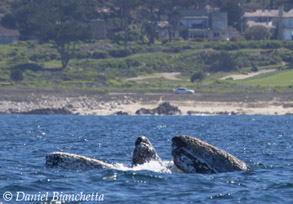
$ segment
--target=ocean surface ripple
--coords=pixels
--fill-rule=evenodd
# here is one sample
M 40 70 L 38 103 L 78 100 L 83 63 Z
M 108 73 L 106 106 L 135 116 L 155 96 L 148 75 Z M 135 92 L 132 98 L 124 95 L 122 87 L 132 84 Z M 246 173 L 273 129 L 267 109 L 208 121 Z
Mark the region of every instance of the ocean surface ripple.
M 20 115 L 0 115 L 0 139 L 1 143 L 0 154 L 0 203 L 43 203 L 37 195 L 48 195 L 48 202 L 53 200 L 55 191 L 63 195 L 63 199 L 69 198 L 64 195 L 74 194 L 101 195 L 102 200 L 77 201 L 67 200 L 67 203 L 126 203 L 130 204 L 169 203 L 179 204 L 190 203 L 293 203 L 293 116 L 68 116 L 58 115 L 54 116 Z M 171 163 L 171 141 L 172 137 L 183 134 L 199 138 L 234 155 L 247 163 L 251 167 L 250 171 L 203 175 L 197 174 L 172 173 L 168 171 L 163 171 L 151 163 L 140 169 L 134 169 L 130 168 L 135 139 L 139 136 L 143 135 L 148 137 L 160 156 L 167 164 Z M 99 170 L 77 171 L 45 167 L 45 155 L 55 151 L 60 151 L 78 154 L 97 159 L 116 165 L 123 170 Z M 21 200 L 22 195 L 36 195 L 30 200 L 16 201 L 18 192 Z M 13 196 L 9 202 L 4 201 L 6 192 L 11 192 Z

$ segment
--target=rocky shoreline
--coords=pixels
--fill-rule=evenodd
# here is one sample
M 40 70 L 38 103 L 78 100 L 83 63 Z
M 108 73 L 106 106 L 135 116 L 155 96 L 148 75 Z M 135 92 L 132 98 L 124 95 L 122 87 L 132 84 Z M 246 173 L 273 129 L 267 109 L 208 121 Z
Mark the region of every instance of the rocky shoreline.
M 0 114 L 69 114 L 92 115 L 134 115 L 138 114 L 157 115 L 188 115 L 211 114 L 242 115 L 254 115 L 258 114 L 265 115 L 293 115 L 293 100 L 289 97 L 285 98 L 282 96 L 278 97 L 262 96 L 236 96 L 231 94 L 227 96 L 223 95 L 202 95 L 198 94 L 188 95 L 179 95 L 167 93 L 93 93 L 81 94 L 75 92 L 69 96 L 63 93 L 55 93 L 45 94 L 41 92 L 38 94 L 14 95 L 8 96 L 1 95 L 0 100 Z

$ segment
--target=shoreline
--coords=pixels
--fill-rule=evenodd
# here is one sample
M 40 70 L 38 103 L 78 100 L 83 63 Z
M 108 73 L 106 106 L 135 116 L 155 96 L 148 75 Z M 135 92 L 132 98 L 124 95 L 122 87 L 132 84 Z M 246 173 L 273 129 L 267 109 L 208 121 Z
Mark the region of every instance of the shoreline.
M 53 91 L 49 93 L 41 92 L 32 92 L 28 93 L 24 92 L 23 95 L 9 93 L 5 95 L 0 92 L 1 96 L 0 101 L 0 114 L 21 114 L 40 109 L 64 109 L 70 113 L 82 115 L 112 115 L 118 113 L 126 113 L 134 116 L 136 111 L 142 108 L 151 109 L 157 108 L 162 102 L 169 102 L 172 106 L 176 106 L 183 113 L 180 115 L 216 114 L 239 115 L 293 115 L 293 99 L 292 94 L 255 94 L 243 95 L 235 93 L 210 93 L 202 94 L 198 93 L 191 95 L 174 94 L 167 92 L 137 93 L 115 92 L 108 93 L 88 92 L 79 92 L 73 91 L 66 94 Z

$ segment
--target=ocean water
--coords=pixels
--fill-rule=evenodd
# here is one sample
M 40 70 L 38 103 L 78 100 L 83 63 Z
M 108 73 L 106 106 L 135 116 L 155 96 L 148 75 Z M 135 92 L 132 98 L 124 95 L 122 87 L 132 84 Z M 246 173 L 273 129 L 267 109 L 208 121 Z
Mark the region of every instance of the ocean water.
M 72 116 L 0 115 L 0 203 L 59 203 L 54 201 L 58 200 L 62 203 L 137 203 L 141 204 L 158 203 L 254 203 L 293 203 L 293 116 Z M 183 134 L 199 138 L 232 154 L 244 161 L 251 167 L 250 171 L 203 175 L 199 174 L 171 173 L 166 172 L 154 164 L 148 164 L 140 169 L 130 169 L 131 160 L 135 139 L 139 136 L 143 135 L 148 137 L 162 159 L 167 163 L 171 163 L 171 140 L 173 136 Z M 124 170 L 98 170 L 78 171 L 45 167 L 45 155 L 55 151 L 60 151 L 78 154 L 98 159 L 115 165 Z

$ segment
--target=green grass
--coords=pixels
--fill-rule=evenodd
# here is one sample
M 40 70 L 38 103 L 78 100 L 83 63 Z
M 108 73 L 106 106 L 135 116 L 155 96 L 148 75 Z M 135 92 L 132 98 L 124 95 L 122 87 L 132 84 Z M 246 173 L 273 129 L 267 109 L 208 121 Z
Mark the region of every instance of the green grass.
M 259 69 L 278 68 L 284 69 L 288 66 L 283 66 L 278 58 L 271 60 L 274 56 L 283 56 L 290 62 L 292 51 L 284 48 L 280 49 L 276 53 L 271 49 L 256 48 L 256 49 L 245 47 L 244 49 L 230 50 L 226 51 L 239 61 L 237 65 L 237 71 L 229 72 L 208 73 L 206 79 L 199 83 L 191 83 L 190 78 L 191 74 L 199 70 L 205 70 L 205 66 L 212 62 L 204 60 L 205 54 L 211 52 L 215 42 L 176 42 L 164 45 L 158 44 L 150 46 L 132 43 L 130 44 L 139 48 L 137 52 L 127 57 L 119 58 L 108 57 L 107 59 L 98 59 L 77 57 L 70 60 L 69 65 L 66 69 L 57 71 L 56 68 L 61 68 L 60 57 L 51 44 L 39 44 L 33 41 L 22 41 L 8 45 L 0 45 L 0 87 L 8 86 L 27 87 L 50 89 L 100 89 L 109 90 L 113 89 L 128 90 L 140 90 L 144 91 L 155 90 L 169 90 L 179 86 L 183 86 L 193 89 L 200 89 L 204 91 L 213 91 L 224 92 L 233 90 L 237 90 L 237 85 L 261 86 L 263 87 L 268 86 L 272 87 L 279 86 L 292 86 L 291 75 L 286 74 L 278 76 L 271 73 L 240 81 L 235 81 L 231 80 L 225 81 L 218 80 L 227 75 L 239 73 L 248 73 L 251 69 L 251 63 L 254 63 Z M 38 71 L 23 70 L 24 80 L 22 81 L 14 82 L 9 79 L 10 71 L 16 64 L 33 63 L 40 65 L 46 69 Z M 141 82 L 129 82 L 124 79 L 142 75 L 149 76 L 153 76 L 162 72 L 181 72 L 180 80 L 176 81 L 156 78 L 145 80 Z M 97 49 L 100 42 L 84 44 L 78 45 L 80 57 L 84 52 L 91 51 L 108 51 Z M 111 44 L 108 42 L 104 42 L 106 47 Z M 174 47 L 180 50 L 173 53 Z M 116 45 L 110 45 L 119 48 L 124 48 Z M 224 41 L 218 44 L 225 45 Z M 217 48 L 217 52 L 222 51 Z M 183 49 L 183 45 L 187 47 Z
M 257 86 L 264 87 L 286 87 L 293 86 L 293 70 L 286 70 L 284 71 L 280 71 L 262 74 L 257 76 L 242 80 L 238 80 L 230 81 L 229 82 L 234 84 L 241 85 Z

